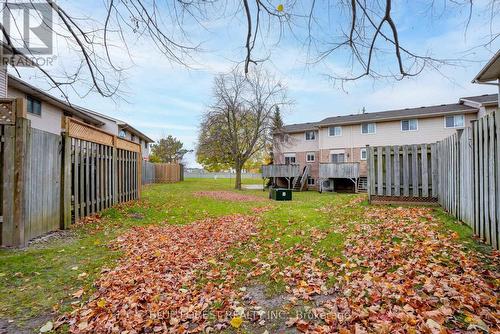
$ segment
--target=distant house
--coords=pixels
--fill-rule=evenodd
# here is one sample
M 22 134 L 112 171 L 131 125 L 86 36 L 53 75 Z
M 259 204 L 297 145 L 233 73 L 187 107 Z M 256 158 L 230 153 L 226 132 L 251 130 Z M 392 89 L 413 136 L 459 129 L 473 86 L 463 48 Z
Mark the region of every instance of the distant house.
M 143 133 L 127 123 L 115 118 L 69 103 L 50 94 L 14 76 L 7 74 L 5 69 L 0 71 L 0 87 L 4 87 L 0 92 L 3 93 L 3 97 L 10 97 L 14 98 L 19 97 L 25 98 L 27 102 L 27 116 L 31 121 L 31 126 L 41 130 L 60 135 L 62 130 L 62 124 L 63 116 L 71 116 L 119 137 L 141 144 L 143 158 L 147 160 L 149 156 L 150 143 L 155 142 Z
M 467 126 L 478 117 L 498 109 L 498 94 L 463 97 L 456 103 L 342 116 L 329 117 L 318 122 L 288 125 L 283 130 L 286 136 L 280 135 L 275 148 L 274 159 L 275 168 L 263 166 L 264 176 L 269 177 L 279 186 L 292 186 L 297 189 L 314 188 L 342 190 L 366 189 L 367 179 L 367 146 L 405 145 L 431 143 L 441 140 Z M 294 165 L 293 169 L 286 166 Z

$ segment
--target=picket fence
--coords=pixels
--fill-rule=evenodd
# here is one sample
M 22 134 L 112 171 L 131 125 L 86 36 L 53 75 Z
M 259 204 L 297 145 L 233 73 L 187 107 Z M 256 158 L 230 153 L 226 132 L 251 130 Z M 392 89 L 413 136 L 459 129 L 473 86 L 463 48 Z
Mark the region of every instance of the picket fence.
M 476 235 L 494 248 L 499 249 L 500 243 L 500 110 L 476 120 L 470 128 L 466 128 L 437 143 L 418 145 L 375 147 L 368 147 L 368 190 L 370 202 L 417 202 L 438 203 L 448 212 L 471 227 Z

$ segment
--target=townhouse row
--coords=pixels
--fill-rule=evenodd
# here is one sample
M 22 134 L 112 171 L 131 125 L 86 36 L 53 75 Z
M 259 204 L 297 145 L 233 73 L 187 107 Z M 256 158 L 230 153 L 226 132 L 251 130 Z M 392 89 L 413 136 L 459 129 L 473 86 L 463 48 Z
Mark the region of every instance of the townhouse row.
M 307 180 L 303 180 L 305 187 L 309 188 L 318 189 L 320 164 L 329 164 L 359 163 L 359 180 L 357 180 L 360 190 L 366 186 L 367 170 L 367 153 L 366 146 L 405 145 L 431 143 L 444 139 L 458 130 L 462 129 L 478 118 L 498 109 L 498 94 L 485 95 L 460 98 L 457 103 L 428 106 L 333 117 L 326 118 L 318 122 L 287 125 L 283 128 L 284 136 L 280 135 L 274 150 L 274 164 L 296 164 L 300 166 L 300 172 L 307 165 Z M 335 184 L 335 190 L 348 189 L 353 189 L 353 180 L 339 179 L 325 180 Z

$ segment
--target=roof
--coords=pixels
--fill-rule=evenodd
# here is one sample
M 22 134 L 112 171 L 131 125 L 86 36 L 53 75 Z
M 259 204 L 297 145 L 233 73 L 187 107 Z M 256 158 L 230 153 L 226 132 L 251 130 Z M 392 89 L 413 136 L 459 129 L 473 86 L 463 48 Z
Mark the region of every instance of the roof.
M 95 116 L 101 117 L 112 121 L 116 123 L 120 129 L 127 129 L 132 133 L 137 136 L 143 139 L 147 142 L 149 143 L 153 143 L 155 141 L 149 137 L 129 124 L 121 120 L 115 118 L 86 108 L 80 107 L 79 107 L 83 112 L 89 113 Z
M 343 125 L 367 122 L 396 120 L 412 118 L 420 118 L 441 116 L 449 114 L 466 113 L 474 113 L 478 112 L 478 109 L 461 103 L 454 103 L 423 107 L 392 110 L 360 114 L 355 114 L 340 116 L 328 117 L 319 122 L 315 122 L 294 124 L 284 126 L 283 130 L 288 133 L 293 133 L 316 129 L 320 127 L 332 125 Z M 479 100 L 490 100 L 497 95 L 495 94 L 491 94 L 487 95 L 470 97 Z
M 484 105 L 485 104 L 498 104 L 498 94 L 487 94 L 483 95 L 477 96 L 464 97 L 459 100 L 462 101 L 469 101 L 474 102 L 478 104 Z
M 312 130 L 316 129 L 318 122 L 314 122 L 316 123 L 302 123 L 296 124 L 286 125 L 283 127 L 283 131 L 289 133 L 300 132 L 308 130 Z
M 343 116 L 329 117 L 317 123 L 319 127 L 323 126 L 341 124 L 349 124 L 366 122 L 371 121 L 387 121 L 396 119 L 415 118 L 421 118 L 439 116 L 448 114 L 465 113 L 473 113 L 478 112 L 478 109 L 458 103 L 453 104 L 445 104 L 425 107 L 401 109 L 377 112 Z
M 491 81 L 500 80 L 500 49 L 481 70 L 472 81 L 474 83 L 482 83 Z
M 125 122 L 107 115 L 102 114 L 94 111 L 65 101 L 57 98 L 30 84 L 10 74 L 8 75 L 9 81 L 8 85 L 18 89 L 41 100 L 52 104 L 62 109 L 69 114 L 73 116 L 76 116 L 93 125 L 100 126 L 106 124 L 93 116 L 98 116 L 116 122 L 119 128 L 125 128 L 139 137 L 150 143 L 155 142 L 153 140 L 140 131 Z
M 79 107 L 70 103 L 55 97 L 32 85 L 16 77 L 9 74 L 8 77 L 8 86 L 13 87 L 22 91 L 41 100 L 52 104 L 55 106 L 60 108 L 70 115 L 72 116 L 76 116 L 89 123 L 93 125 L 100 126 L 104 125 L 104 123 L 96 118 L 86 113 Z

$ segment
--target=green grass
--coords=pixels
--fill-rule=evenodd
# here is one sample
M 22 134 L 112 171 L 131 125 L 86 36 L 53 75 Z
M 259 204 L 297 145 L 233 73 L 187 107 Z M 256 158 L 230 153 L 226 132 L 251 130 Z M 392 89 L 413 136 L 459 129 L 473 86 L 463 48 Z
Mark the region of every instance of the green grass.
M 113 267 L 120 254 L 107 247 L 109 242 L 133 226 L 156 224 L 187 224 L 199 219 L 237 213 L 254 214 L 252 208 L 271 205 L 271 210 L 263 213 L 259 228 L 259 235 L 238 249 L 233 249 L 234 258 L 231 265 L 241 270 L 240 284 L 249 284 L 246 274 L 253 267 L 251 260 L 255 258 L 267 263 L 272 262 L 282 268 L 293 263 L 293 259 L 287 256 L 273 257 L 278 246 L 282 251 L 298 245 L 309 247 L 317 256 L 340 257 L 346 237 L 361 218 L 368 203 L 351 204 L 360 195 L 335 194 L 311 192 L 293 193 L 293 202 L 231 202 L 191 196 L 193 192 L 203 190 L 232 190 L 234 180 L 188 179 L 181 183 L 174 184 L 152 185 L 145 187 L 142 200 L 121 205 L 103 212 L 101 222 L 73 228 L 74 234 L 71 238 L 55 240 L 43 245 L 20 250 L 0 250 L 0 319 L 14 319 L 18 322 L 49 313 L 54 307 L 60 313 L 70 309 L 69 303 L 75 300 L 70 295 L 81 288 L 92 290 L 92 284 L 98 277 L 102 269 Z M 469 239 L 471 235 L 469 227 L 457 224 L 441 210 L 436 210 L 437 217 L 443 221 L 443 229 L 457 232 L 467 245 L 480 247 Z M 258 280 L 267 287 L 268 295 L 274 295 L 282 292 L 286 285 L 280 280 L 273 281 L 268 275 L 262 275 Z M 243 192 L 267 199 L 268 193 L 256 190 L 247 190 Z M 244 183 L 260 183 L 260 180 L 244 180 Z M 259 251 L 254 250 L 251 245 L 259 245 Z M 315 239 L 316 234 L 322 234 L 321 238 Z M 340 233 L 338 227 L 344 227 Z M 83 272 L 88 276 L 82 277 Z

